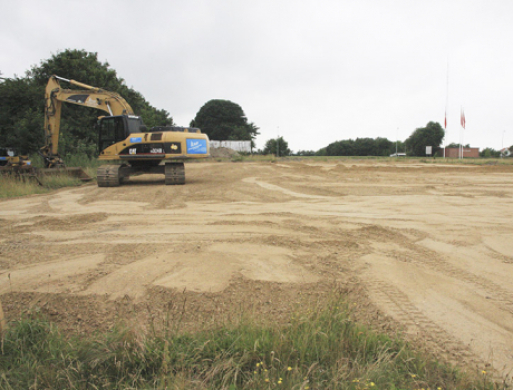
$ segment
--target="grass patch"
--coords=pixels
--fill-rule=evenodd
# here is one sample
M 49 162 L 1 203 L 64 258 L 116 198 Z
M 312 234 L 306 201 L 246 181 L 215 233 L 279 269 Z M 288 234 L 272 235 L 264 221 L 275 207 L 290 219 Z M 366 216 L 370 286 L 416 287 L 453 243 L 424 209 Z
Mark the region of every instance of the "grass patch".
M 92 168 L 96 169 L 101 163 L 97 158 L 93 157 L 89 157 L 85 154 L 80 154 L 78 155 L 68 155 L 63 158 L 64 164 L 68 167 L 73 167 Z M 43 168 L 45 167 L 43 158 L 38 154 L 30 155 L 31 165 L 37 168 Z
M 0 198 L 7 198 L 38 194 L 44 194 L 56 189 L 67 187 L 79 186 L 84 183 L 77 178 L 66 174 L 39 174 L 35 177 L 27 175 L 12 175 L 6 174 L 0 176 Z M 98 175 L 96 174 L 97 168 L 100 164 L 96 158 L 89 158 L 85 155 L 79 155 L 81 156 L 71 157 L 65 162 L 68 167 L 85 167 L 84 170 L 94 181 Z M 43 158 L 39 155 L 30 156 L 32 166 L 36 168 L 44 168 Z
M 461 159 L 445 158 L 437 157 L 436 159 L 428 158 L 420 159 L 419 162 L 429 164 L 439 164 L 470 165 L 477 165 L 481 166 L 492 165 L 513 165 L 513 158 L 469 158 Z
M 485 374 L 470 376 L 437 361 L 433 357 L 416 352 L 400 339 L 373 332 L 353 321 L 344 300 L 339 299 L 304 314 L 294 313 L 286 326 L 258 324 L 248 318 L 242 318 L 237 324 L 224 324 L 216 328 L 191 334 L 170 330 L 180 328 L 170 323 L 164 334 L 146 333 L 119 327 L 106 333 L 80 339 L 76 337 L 66 338 L 50 323 L 43 319 L 25 319 L 12 324 L 4 339 L 0 359 L 0 387 L 8 389 L 44 388 L 97 389 L 278 389 L 349 389 L 353 390 L 394 389 L 496 389 Z
M 273 155 L 260 155 L 255 154 L 251 155 L 243 155 L 232 158 L 212 158 L 218 162 L 242 162 L 274 162 L 281 161 L 285 162 L 290 161 L 332 162 L 350 162 L 363 161 L 370 162 L 415 164 L 422 163 L 426 164 L 477 165 L 513 165 L 513 158 L 472 158 L 458 159 L 438 157 L 434 158 L 410 157 L 366 156 L 287 156 L 277 157 Z
M 54 175 L 42 176 L 37 179 L 33 177 L 28 176 L 0 175 L 0 198 L 9 198 L 37 194 L 44 194 L 59 188 L 82 185 L 82 183 L 79 179 L 62 174 L 64 175 Z
M 66 166 L 69 167 L 73 167 L 92 168 L 95 170 L 102 164 L 97 158 L 93 157 L 89 157 L 84 154 L 80 155 L 71 155 L 67 156 L 63 159 Z
M 46 175 L 39 178 L 40 182 L 41 182 L 43 187 L 49 190 L 61 188 L 65 187 L 78 186 L 82 184 L 82 181 L 75 177 L 68 176 L 68 175 L 63 174 L 61 175 Z
M 48 189 L 40 186 L 38 182 L 33 179 L 26 177 L 17 177 L 9 175 L 0 175 L 0 198 L 8 198 L 28 195 L 35 194 L 40 194 L 47 193 Z

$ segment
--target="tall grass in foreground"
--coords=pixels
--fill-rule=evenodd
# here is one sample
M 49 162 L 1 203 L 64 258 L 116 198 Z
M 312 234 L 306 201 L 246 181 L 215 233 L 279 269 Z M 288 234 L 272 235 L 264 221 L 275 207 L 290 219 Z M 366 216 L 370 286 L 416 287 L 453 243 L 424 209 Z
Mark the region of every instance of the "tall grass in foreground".
M 81 185 L 82 183 L 79 179 L 64 174 L 60 175 L 42 176 L 37 179 L 33 177 L 26 176 L 0 175 L 0 198 L 8 198 L 27 195 L 47 193 L 52 190 L 64 187 L 75 186 Z
M 484 374 L 475 378 L 436 361 L 433 357 L 416 353 L 403 341 L 373 332 L 353 322 L 343 302 L 337 301 L 305 315 L 293 314 L 288 326 L 258 325 L 248 319 L 235 324 L 225 324 L 216 329 L 189 334 L 169 330 L 161 335 L 144 333 L 120 328 L 84 339 L 63 337 L 53 325 L 41 319 L 24 320 L 11 324 L 11 329 L 5 336 L 0 356 L 0 388 L 7 389 L 225 389 L 355 389 L 492 389 L 497 388 Z M 173 323 L 166 329 L 179 329 Z

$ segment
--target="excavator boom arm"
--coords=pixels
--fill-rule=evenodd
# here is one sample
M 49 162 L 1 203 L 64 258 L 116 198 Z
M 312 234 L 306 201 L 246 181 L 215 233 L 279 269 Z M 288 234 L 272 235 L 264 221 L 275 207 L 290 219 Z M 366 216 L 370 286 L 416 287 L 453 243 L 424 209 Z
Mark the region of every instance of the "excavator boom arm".
M 133 115 L 134 113 L 130 105 L 117 93 L 108 91 L 72 80 L 68 80 L 54 75 L 50 77 L 46 88 L 45 99 L 45 129 L 46 143 L 42 150 L 43 157 L 48 160 L 58 158 L 58 143 L 59 139 L 62 102 L 84 106 L 104 111 L 111 116 L 122 115 Z M 83 89 L 78 90 L 62 89 L 58 80 L 62 80 Z

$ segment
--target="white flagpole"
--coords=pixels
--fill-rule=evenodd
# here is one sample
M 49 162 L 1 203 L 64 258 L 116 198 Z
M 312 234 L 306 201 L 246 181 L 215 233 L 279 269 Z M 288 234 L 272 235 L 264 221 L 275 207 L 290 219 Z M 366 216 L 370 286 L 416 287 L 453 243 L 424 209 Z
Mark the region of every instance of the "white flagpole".
M 463 157 L 462 145 L 463 133 L 463 128 L 462 115 L 463 109 L 461 106 L 460 113 L 460 126 L 461 124 L 460 133 L 460 159 L 464 158 Z
M 464 152 L 463 145 L 464 140 L 465 120 L 464 111 L 463 107 L 461 107 L 460 114 L 460 123 L 461 127 L 460 132 L 460 158 L 463 159 Z
M 447 135 L 447 120 L 448 108 L 449 88 L 449 61 L 447 58 L 447 70 L 446 91 L 446 102 L 444 123 L 445 127 L 444 142 L 444 156 L 443 154 L 444 160 L 446 157 L 446 148 L 448 136 Z
M 461 148 L 462 160 L 464 157 L 464 131 L 463 122 L 462 124 L 462 131 L 461 135 L 462 133 L 461 140 Z M 462 109 L 462 114 L 464 117 L 464 112 Z

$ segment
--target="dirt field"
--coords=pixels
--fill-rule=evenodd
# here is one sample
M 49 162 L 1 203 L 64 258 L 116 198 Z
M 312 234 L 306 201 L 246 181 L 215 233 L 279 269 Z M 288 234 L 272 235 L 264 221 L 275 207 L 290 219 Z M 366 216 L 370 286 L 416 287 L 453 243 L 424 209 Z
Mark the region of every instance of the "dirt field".
M 283 321 L 291 311 L 312 301 L 326 299 L 337 286 L 351 292 L 359 316 L 385 328 L 395 329 L 398 324 L 412 340 L 420 340 L 432 351 L 453 361 L 484 368 L 487 362 L 502 374 L 511 374 L 513 366 L 513 166 L 436 165 L 347 160 L 319 163 L 308 160 L 295 162 L 223 163 L 186 164 L 186 186 L 164 186 L 161 176 L 139 176 L 120 188 L 99 188 L 94 185 L 62 190 L 52 194 L 0 201 L 0 297 L 9 320 L 37 307 L 66 330 L 84 332 L 108 329 L 121 319 L 148 327 L 167 317 L 191 329 L 245 313 L 273 321 Z

